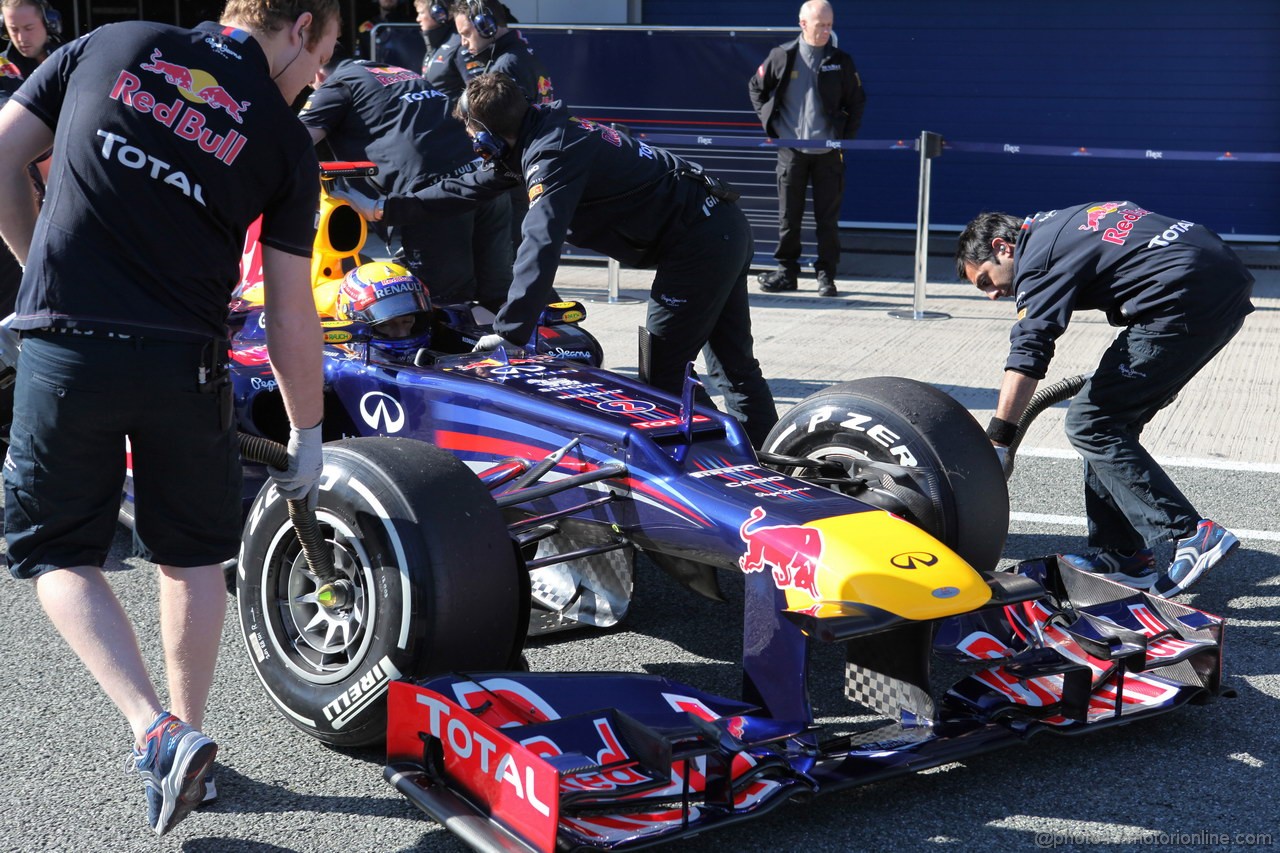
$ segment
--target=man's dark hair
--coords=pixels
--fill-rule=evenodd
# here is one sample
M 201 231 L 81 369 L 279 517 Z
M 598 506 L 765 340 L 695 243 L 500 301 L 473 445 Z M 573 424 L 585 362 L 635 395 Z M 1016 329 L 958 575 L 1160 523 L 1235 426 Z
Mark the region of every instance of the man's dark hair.
M 502 27 L 514 22 L 512 15 L 505 5 L 497 0 L 454 0 L 450 10 L 450 16 L 465 15 L 469 17 L 479 12 L 487 11 L 492 17 L 497 26 Z
M 994 212 L 983 212 L 971 221 L 960 236 L 956 255 L 957 273 L 960 280 L 966 280 L 966 264 L 980 265 L 993 257 L 995 253 L 992 244 L 993 239 L 1000 238 L 1012 244 L 1016 244 L 1023 220 L 1006 213 Z
M 454 117 L 465 123 L 469 120 L 481 125 L 491 133 L 503 137 L 517 137 L 525 114 L 530 108 L 530 103 L 516 82 L 508 75 L 498 72 L 491 72 L 474 77 L 467 85 L 453 112 Z

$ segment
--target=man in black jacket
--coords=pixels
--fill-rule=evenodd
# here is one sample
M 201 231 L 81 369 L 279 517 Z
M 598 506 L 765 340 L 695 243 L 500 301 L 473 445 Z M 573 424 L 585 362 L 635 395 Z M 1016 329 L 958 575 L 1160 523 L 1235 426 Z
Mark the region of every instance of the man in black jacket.
M 1253 307 L 1250 301 L 1253 277 L 1221 238 L 1201 225 L 1156 214 L 1128 201 L 1108 201 L 1039 213 L 1024 220 L 1002 213 L 984 213 L 971 222 L 961 236 L 957 257 L 957 272 L 993 299 L 1014 296 L 1018 313 L 997 406 L 987 433 L 1001 455 L 1016 435 L 1016 425 L 1053 356 L 1055 345 L 1075 310 L 1102 309 L 1112 324 L 1123 327 L 1069 408 L 1065 424 L 1068 438 L 1084 460 L 1086 512 L 1093 555 L 1067 557 L 1078 567 L 1165 597 L 1183 592 L 1239 544 L 1234 534 L 1200 515 L 1139 441 L 1142 428 L 1232 339 Z M 1156 573 L 1153 545 L 1175 540 L 1174 558 L 1166 571 Z
M 446 181 L 412 195 L 384 197 L 375 205 L 355 202 L 369 218 L 394 222 L 419 215 L 424 210 L 470 203 L 520 187 L 529 200 L 510 295 L 478 349 L 528 345 L 548 299 L 565 242 L 613 257 L 630 266 L 657 269 L 648 306 L 647 327 L 651 335 L 650 384 L 675 395 L 681 392 L 686 365 L 703 352 L 709 375 L 724 392 L 726 409 L 743 425 L 750 443 L 759 448 L 777 419 L 772 395 L 754 355 L 746 278 L 752 255 L 750 228 L 731 191 L 683 159 L 591 121 L 572 117 L 561 104 L 530 105 L 514 82 L 504 74 L 486 74 L 470 82 L 455 113 L 464 120 L 478 151 L 492 160 L 490 168 Z
M 456 60 L 461 47 L 461 43 L 454 20 L 449 10 L 451 5 L 445 0 L 415 0 L 415 7 L 425 46 L 422 68 L 422 75 L 431 87 L 446 94 L 451 101 L 459 97 L 464 86 L 461 67 Z
M 854 138 L 861 122 L 866 97 L 852 57 L 832 44 L 833 10 L 827 0 L 809 0 L 800 9 L 801 37 L 773 49 L 749 82 L 750 99 L 766 133 L 772 138 L 832 141 Z M 834 284 L 840 253 L 838 222 L 844 187 L 844 163 L 842 150 L 819 145 L 812 148 L 778 148 L 779 241 L 774 255 L 779 268 L 757 277 L 766 292 L 796 291 L 801 249 L 801 227 L 807 190 L 812 184 L 818 255 L 815 267 L 820 296 L 837 296 Z

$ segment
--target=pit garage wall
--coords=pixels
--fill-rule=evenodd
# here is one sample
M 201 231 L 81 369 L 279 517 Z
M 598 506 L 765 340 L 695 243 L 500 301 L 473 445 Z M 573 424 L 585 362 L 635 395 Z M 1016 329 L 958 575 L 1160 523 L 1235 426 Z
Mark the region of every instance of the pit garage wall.
M 930 129 L 948 140 L 998 144 L 999 153 L 947 152 L 932 163 L 931 221 L 938 227 L 960 226 L 980 210 L 1003 210 L 1020 215 L 1089 200 L 1126 198 L 1154 210 L 1204 223 L 1227 236 L 1280 240 L 1280 2 L 1270 0 L 1085 2 L 1056 0 L 1004 5 L 982 0 L 834 0 L 839 44 L 854 56 L 869 96 L 860 139 L 911 137 Z M 850 224 L 915 223 L 917 161 L 911 157 L 852 150 L 842 220 Z M 795 27 L 799 0 L 643 0 L 643 22 L 650 25 Z M 652 69 L 653 85 L 701 85 L 704 72 L 695 56 L 668 56 Z M 1025 154 L 1032 145 L 1133 151 L 1133 158 Z M 1228 151 L 1276 154 L 1269 163 L 1214 159 Z M 1176 151 L 1203 152 L 1203 160 L 1174 160 Z M 744 76 L 740 106 L 747 106 Z M 600 77 L 616 73 L 601 67 Z

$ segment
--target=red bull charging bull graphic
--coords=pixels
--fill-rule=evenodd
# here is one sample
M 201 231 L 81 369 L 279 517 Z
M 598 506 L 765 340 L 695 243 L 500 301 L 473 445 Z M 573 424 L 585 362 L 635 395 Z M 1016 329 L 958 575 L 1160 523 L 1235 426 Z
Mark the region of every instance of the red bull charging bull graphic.
M 771 568 L 773 581 L 779 589 L 792 588 L 803 592 L 816 600 L 822 599 L 816 578 L 823 550 L 822 532 L 815 528 L 792 525 L 763 526 L 758 523 L 766 519 L 766 509 L 756 506 L 739 528 L 739 535 L 748 548 L 739 561 L 740 568 L 747 573 L 763 571 L 767 567 Z
M 243 115 L 250 105 L 250 101 L 237 99 L 209 73 L 165 60 L 161 51 L 156 48 L 147 61 L 140 63 L 139 69 L 158 76 L 177 88 L 180 97 L 168 103 L 142 87 L 142 77 L 123 69 L 109 92 L 109 97 L 155 119 L 181 138 L 198 144 L 201 149 L 228 165 L 232 164 L 248 139 L 234 129 L 220 135 L 206 126 L 208 118 L 201 106 L 221 111 L 238 124 L 243 124 Z
M 1085 212 L 1086 222 L 1078 227 L 1079 230 L 1097 232 L 1102 221 L 1111 214 L 1119 212 L 1120 218 L 1114 227 L 1109 227 L 1103 232 L 1102 240 L 1122 247 L 1127 240 L 1134 223 L 1150 212 L 1136 207 L 1122 209 L 1125 202 L 1106 202 L 1087 208 Z

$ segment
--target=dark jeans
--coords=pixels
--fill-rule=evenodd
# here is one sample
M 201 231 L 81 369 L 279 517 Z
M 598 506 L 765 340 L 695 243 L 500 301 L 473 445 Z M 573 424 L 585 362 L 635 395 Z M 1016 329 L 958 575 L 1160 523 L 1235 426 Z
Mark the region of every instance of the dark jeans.
M 646 325 L 652 336 L 650 383 L 657 388 L 679 396 L 687 364 L 703 351 L 709 378 L 723 391 L 727 411 L 742 423 L 753 446 L 760 447 L 777 418 L 773 397 L 754 354 L 748 299 L 747 277 L 753 253 L 750 226 L 736 203 L 721 203 L 705 218 L 687 229 L 681 239 L 662 254 L 651 290 Z
M 836 275 L 840 254 L 838 227 L 839 213 L 844 190 L 844 165 L 842 151 L 833 149 L 820 154 L 804 154 L 795 149 L 780 148 L 778 152 L 777 175 L 779 207 L 779 240 L 774 256 L 779 266 L 794 275 L 798 274 L 801 251 L 801 229 L 808 187 L 813 186 L 813 204 L 817 243 L 817 257 L 815 271 Z
M 1136 326 L 1124 328 L 1105 352 L 1096 371 L 1070 404 L 1065 423 L 1067 437 L 1084 460 L 1084 490 L 1089 542 L 1092 547 L 1110 550 L 1133 550 L 1188 535 L 1202 517 L 1138 440 L 1144 427 L 1231 340 L 1243 323 L 1242 317 L 1213 334 L 1191 335 Z
M 504 195 L 463 212 L 420 216 L 392 228 L 392 241 L 401 243 L 401 262 L 425 284 L 432 300 L 443 303 L 477 300 L 494 311 L 506 301 L 512 278 L 513 256 L 509 232 L 511 216 L 510 196 Z

